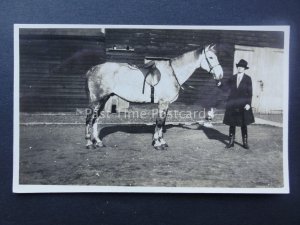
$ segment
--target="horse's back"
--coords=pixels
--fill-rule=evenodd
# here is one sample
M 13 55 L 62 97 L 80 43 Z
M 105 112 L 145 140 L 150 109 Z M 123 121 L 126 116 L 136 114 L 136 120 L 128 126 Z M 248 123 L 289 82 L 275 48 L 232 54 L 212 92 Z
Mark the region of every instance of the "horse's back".
M 112 75 L 117 73 L 117 72 L 125 69 L 126 70 L 134 70 L 138 68 L 134 66 L 127 63 L 126 63 L 106 62 L 101 64 L 96 65 L 89 69 L 87 73 L 86 74 L 86 78 L 88 78 L 92 76 L 103 76 L 107 75 L 111 77 Z

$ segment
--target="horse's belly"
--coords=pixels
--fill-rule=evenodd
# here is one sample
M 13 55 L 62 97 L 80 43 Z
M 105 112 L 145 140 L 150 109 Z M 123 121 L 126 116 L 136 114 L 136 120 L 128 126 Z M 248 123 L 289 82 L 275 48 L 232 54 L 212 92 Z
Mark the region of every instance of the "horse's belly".
M 138 87 L 134 86 L 126 86 L 128 85 L 121 86 L 123 85 L 119 86 L 114 89 L 114 93 L 120 97 L 130 102 L 150 102 L 151 100 L 151 91 L 148 86 L 147 84 L 147 88 L 145 85 L 145 89 L 143 94 L 143 86 Z
M 176 101 L 179 95 L 179 90 L 175 86 L 168 82 L 164 82 L 166 83 L 160 83 L 156 86 L 155 87 L 155 94 L 154 92 L 155 98 L 155 102 L 163 101 L 172 103 L 172 102 Z

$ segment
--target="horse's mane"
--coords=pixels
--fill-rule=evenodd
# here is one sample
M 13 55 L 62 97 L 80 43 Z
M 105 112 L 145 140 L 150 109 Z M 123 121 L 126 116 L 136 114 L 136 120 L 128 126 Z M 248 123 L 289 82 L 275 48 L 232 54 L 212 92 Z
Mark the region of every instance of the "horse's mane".
M 214 49 L 214 45 L 210 44 L 208 45 L 206 45 L 202 47 L 195 50 L 196 52 L 194 53 L 201 54 L 208 46 L 208 50 L 212 51 L 215 55 L 217 52 L 215 48 Z
M 189 54 L 194 53 L 194 56 L 197 57 L 208 47 L 208 51 L 209 50 L 216 54 L 216 50 L 214 49 L 214 45 L 208 44 L 210 45 L 207 45 L 203 46 L 191 51 L 187 52 L 183 54 L 170 59 L 171 61 L 175 61 L 179 59 L 184 57 L 185 55 Z

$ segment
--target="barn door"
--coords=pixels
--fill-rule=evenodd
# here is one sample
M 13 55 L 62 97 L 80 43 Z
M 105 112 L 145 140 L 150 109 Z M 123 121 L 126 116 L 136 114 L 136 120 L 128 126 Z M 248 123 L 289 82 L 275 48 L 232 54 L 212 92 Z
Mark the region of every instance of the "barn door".
M 244 59 L 248 62 L 249 66 L 249 70 L 245 73 L 250 75 L 252 79 L 253 92 L 252 105 L 255 112 L 264 113 L 281 113 L 283 109 L 283 76 L 284 74 L 283 69 L 284 65 L 283 58 L 283 50 L 274 48 L 266 48 L 243 46 L 235 45 L 234 64 L 234 73 L 236 73 L 236 64 L 240 59 Z
M 120 112 L 124 112 L 128 111 L 129 106 L 129 102 L 126 101 L 116 96 L 111 96 L 107 102 L 106 102 L 105 106 L 104 111 L 113 113 Z

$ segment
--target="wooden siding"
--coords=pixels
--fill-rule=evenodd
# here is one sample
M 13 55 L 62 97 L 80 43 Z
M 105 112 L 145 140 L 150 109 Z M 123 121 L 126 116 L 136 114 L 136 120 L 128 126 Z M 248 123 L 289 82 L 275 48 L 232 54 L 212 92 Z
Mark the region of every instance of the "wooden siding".
M 85 74 L 91 66 L 96 65 L 105 61 L 105 44 L 103 35 L 91 36 L 95 31 L 91 31 L 79 32 L 69 31 L 64 34 L 57 32 L 49 32 L 49 29 L 42 32 L 24 30 L 20 36 L 20 110 L 29 112 L 73 111 L 77 108 L 82 108 L 87 106 L 88 100 L 85 88 Z
M 128 46 L 134 50 L 134 52 L 114 51 L 107 52 L 107 61 L 127 62 L 138 65 L 143 65 L 145 57 L 161 57 L 170 58 L 175 57 L 184 53 L 212 43 L 216 44 L 217 55 L 224 71 L 224 79 L 228 79 L 233 73 L 234 45 L 244 45 L 262 47 L 270 47 L 283 48 L 283 32 L 244 31 L 229 31 L 207 30 L 171 30 L 149 29 L 142 30 L 138 29 L 106 29 L 106 44 L 109 48 L 115 45 L 124 47 Z M 177 102 L 183 104 L 195 104 L 206 108 L 209 107 L 224 108 L 227 95 L 221 91 L 216 87 L 215 82 L 207 72 L 201 69 L 197 69 L 193 75 L 188 79 L 184 86 L 185 90 L 180 92 Z M 194 89 L 188 88 L 189 85 L 194 87 Z
M 233 74 L 234 45 L 243 45 L 261 47 L 283 48 L 283 32 L 243 31 L 194 30 L 132 29 L 106 29 L 105 35 L 98 30 L 93 30 L 89 32 L 85 30 L 64 32 L 60 31 L 51 32 L 31 31 L 21 32 L 20 41 L 20 84 L 21 111 L 73 111 L 77 108 L 85 108 L 88 102 L 85 90 L 85 84 L 84 73 L 92 66 L 107 61 L 126 62 L 140 66 L 144 63 L 145 57 L 160 57 L 171 58 L 211 43 L 216 43 L 217 55 L 224 71 L 224 80 Z M 223 108 L 225 104 L 226 94 L 217 89 L 211 75 L 199 68 L 184 85 L 192 85 L 195 89 L 186 88 L 180 93 L 177 103 L 188 105 L 194 104 L 204 107 L 210 107 Z M 129 47 L 135 51 L 108 50 L 114 46 L 121 48 Z

